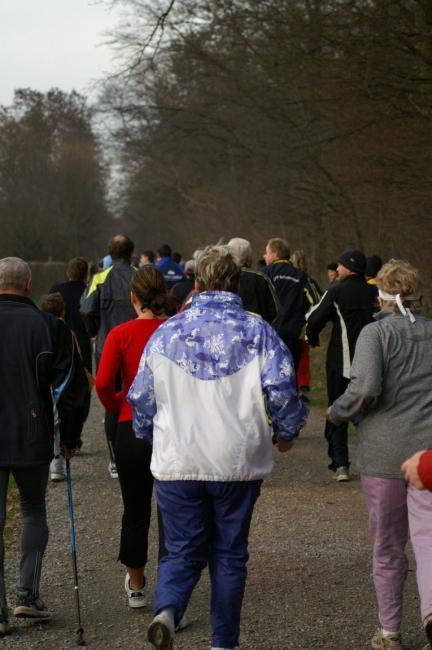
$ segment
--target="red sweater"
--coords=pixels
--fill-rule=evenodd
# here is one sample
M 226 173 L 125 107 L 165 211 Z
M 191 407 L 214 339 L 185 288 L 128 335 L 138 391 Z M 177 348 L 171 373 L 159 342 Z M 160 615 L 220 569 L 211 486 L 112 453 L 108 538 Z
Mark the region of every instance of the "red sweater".
M 418 467 L 418 473 L 421 480 L 425 488 L 432 491 L 432 449 L 430 449 L 424 453 L 420 457 Z
M 155 330 L 163 323 L 165 319 L 141 319 L 137 318 L 114 327 L 109 333 L 105 341 L 96 377 L 96 390 L 101 401 L 106 410 L 112 412 L 119 412 L 119 421 L 128 421 L 132 419 L 132 410 L 126 398 L 129 389 L 136 375 L 140 361 L 145 345 Z M 120 370 L 123 388 L 119 391 L 116 390 L 116 378 Z

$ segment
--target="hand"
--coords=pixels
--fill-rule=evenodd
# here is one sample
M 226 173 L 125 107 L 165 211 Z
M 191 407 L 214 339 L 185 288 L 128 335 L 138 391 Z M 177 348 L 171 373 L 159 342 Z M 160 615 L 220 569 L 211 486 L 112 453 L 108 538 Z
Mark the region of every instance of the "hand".
M 293 446 L 294 442 L 292 441 L 287 441 L 280 439 L 282 440 L 278 440 L 276 444 L 277 444 L 278 450 L 281 453 L 285 453 L 290 450 Z
M 419 476 L 418 471 L 418 466 L 420 457 L 424 452 L 425 450 L 416 453 L 404 462 L 401 467 L 402 471 L 407 482 L 411 483 L 415 487 L 418 489 L 424 489 L 424 486 Z
M 326 412 L 326 420 L 331 423 L 332 423 L 331 414 L 331 407 L 328 407 L 327 411 Z
M 61 454 L 65 460 L 69 460 L 73 458 L 76 452 L 76 447 L 70 447 L 66 445 L 61 445 L 60 450 Z

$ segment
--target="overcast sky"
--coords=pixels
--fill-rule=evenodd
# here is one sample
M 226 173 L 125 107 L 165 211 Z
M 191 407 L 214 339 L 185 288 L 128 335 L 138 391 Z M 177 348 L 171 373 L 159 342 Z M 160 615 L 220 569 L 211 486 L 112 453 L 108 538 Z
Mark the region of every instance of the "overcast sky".
M 111 63 L 109 47 L 100 45 L 105 40 L 103 32 L 116 24 L 116 16 L 95 0 L 0 0 L 0 104 L 8 105 L 12 102 L 14 88 L 27 87 L 44 92 L 53 87 L 57 87 L 66 92 L 74 89 L 94 99 L 95 95 L 94 80 L 110 69 Z

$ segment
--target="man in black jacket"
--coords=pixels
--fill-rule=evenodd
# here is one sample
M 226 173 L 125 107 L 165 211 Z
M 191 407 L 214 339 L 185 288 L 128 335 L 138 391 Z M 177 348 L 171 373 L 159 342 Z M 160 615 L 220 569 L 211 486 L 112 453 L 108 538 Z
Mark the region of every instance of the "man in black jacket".
M 305 323 L 305 314 L 309 307 L 306 297 L 305 288 L 307 280 L 307 276 L 302 270 L 295 268 L 289 260 L 290 250 L 286 241 L 279 238 L 273 238 L 268 241 L 264 255 L 265 261 L 267 265 L 264 269 L 264 273 L 271 279 L 281 306 L 280 314 L 274 326 L 279 335 L 289 348 L 293 357 L 294 365 L 297 373 L 301 354 L 301 343 L 300 336 Z
M 374 307 L 376 296 L 376 288 L 368 285 L 365 279 L 366 259 L 362 251 L 352 250 L 339 255 L 337 268 L 339 280 L 331 285 L 315 308 L 308 314 L 306 332 L 307 339 L 312 347 L 319 345 L 319 334 L 328 321 L 334 323 L 327 352 L 326 367 L 328 400 L 329 406 L 344 392 L 349 383 L 351 364 L 354 354 L 356 342 L 362 328 L 373 320 Z M 349 481 L 349 461 L 346 423 L 336 426 L 327 420 L 325 430 L 325 435 L 328 442 L 328 454 L 331 460 L 329 467 L 335 474 L 334 478 L 339 481 Z
M 108 247 L 108 251 L 112 259 L 112 265 L 106 269 L 94 275 L 86 291 L 82 296 L 80 304 L 80 312 L 89 336 L 96 337 L 96 366 L 98 365 L 106 337 L 112 328 L 131 319 L 137 317 L 130 300 L 131 281 L 134 270 L 131 263 L 134 246 L 133 242 L 125 235 L 117 235 L 110 240 Z M 105 411 L 105 430 L 110 458 L 108 470 L 112 478 L 118 478 L 114 452 L 117 427 L 117 415 Z M 119 378 L 118 390 L 121 390 L 121 383 Z
M 240 285 L 239 292 L 245 310 L 255 313 L 259 315 L 270 324 L 275 324 L 280 311 L 279 301 L 271 281 L 267 276 L 252 269 L 252 248 L 250 242 L 242 238 L 233 238 L 228 242 L 228 246 L 237 257 L 241 265 Z
M 74 429 L 74 407 L 88 386 L 83 367 L 76 367 L 72 362 L 73 345 L 71 332 L 63 322 L 51 315 L 41 312 L 31 300 L 31 273 L 28 264 L 19 258 L 9 257 L 0 260 L 0 502 L 0 635 L 9 632 L 4 575 L 4 550 L 3 533 L 6 516 L 6 501 L 9 477 L 13 476 L 20 492 L 22 524 L 21 565 L 15 616 L 46 619 L 51 616 L 38 595 L 42 560 L 48 538 L 45 497 L 50 462 L 53 456 L 53 415 L 52 390 L 62 391 L 57 401 L 60 423 L 60 438 L 64 456 L 72 457 L 76 444 Z

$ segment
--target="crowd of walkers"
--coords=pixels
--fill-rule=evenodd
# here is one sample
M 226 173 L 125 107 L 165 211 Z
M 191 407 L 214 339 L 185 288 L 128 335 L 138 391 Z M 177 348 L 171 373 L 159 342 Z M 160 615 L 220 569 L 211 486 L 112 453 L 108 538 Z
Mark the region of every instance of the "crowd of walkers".
M 324 292 L 309 274 L 303 250 L 291 252 L 285 239 L 268 240 L 259 270 L 254 270 L 251 242 L 236 236 L 225 245 L 206 245 L 185 262 L 166 244 L 135 257 L 133 241 L 121 234 L 111 239 L 99 270 L 89 278 L 87 261 L 78 257 L 68 263 L 67 281 L 53 285 L 39 310 L 31 299 L 31 273 L 27 262 L 14 257 L 0 259 L 0 374 L 3 389 L 0 395 L 0 635 L 10 631 L 4 574 L 4 531 L 9 475 L 14 477 L 19 490 L 23 525 L 20 572 L 14 616 L 46 620 L 51 615 L 39 594 L 41 564 L 48 538 L 45 497 L 48 480 L 63 480 L 63 461 L 79 451 L 93 384 L 104 407 L 110 476 L 119 480 L 123 505 L 119 559 L 126 569 L 124 586 L 130 608 L 147 605 L 146 565 L 153 489 L 156 493 L 159 539 L 159 556 L 153 618 L 147 633 L 152 648 L 174 649 L 175 633 L 188 624 L 186 612 L 191 595 L 206 565 L 211 575 L 211 650 L 234 650 L 239 647 L 241 610 L 246 581 L 249 528 L 262 483 L 273 469 L 273 445 L 282 453 L 289 451 L 307 420 L 310 386 L 310 348 L 317 347 L 327 322 L 332 324 L 326 359 L 328 403 L 324 430 L 333 478 L 342 484 L 350 480 L 347 427 L 351 421 L 357 432 L 357 464 L 368 512 L 373 551 L 373 579 L 377 598 L 379 626 L 370 643 L 375 650 L 401 650 L 402 597 L 408 568 L 404 549 L 410 535 L 415 556 L 422 621 L 428 648 L 432 646 L 432 321 L 425 315 L 420 273 L 406 261 L 392 259 L 384 264 L 376 254 L 368 258 L 359 250 L 346 250 L 325 268 L 328 286 Z

